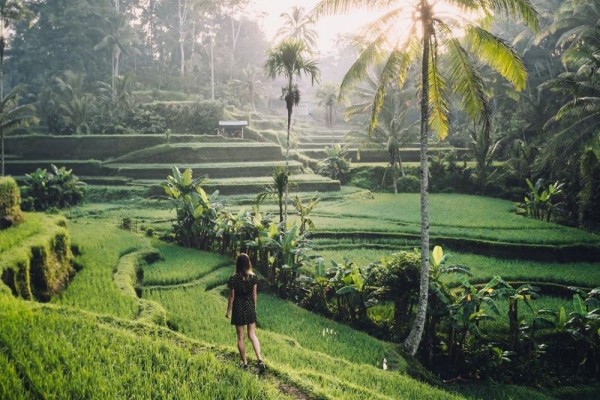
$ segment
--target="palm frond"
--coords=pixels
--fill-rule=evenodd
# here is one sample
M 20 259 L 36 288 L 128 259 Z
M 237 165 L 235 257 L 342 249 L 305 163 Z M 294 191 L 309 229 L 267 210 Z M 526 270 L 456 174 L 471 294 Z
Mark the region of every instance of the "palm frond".
M 362 8 L 370 10 L 384 10 L 393 4 L 398 2 L 395 0 L 321 0 L 309 14 L 311 17 L 318 18 L 324 15 L 340 14 L 345 13 L 353 9 Z
M 461 97 L 464 110 L 472 120 L 481 122 L 486 125 L 490 125 L 490 113 L 488 102 L 484 93 L 484 83 L 472 60 L 457 38 L 453 34 L 451 29 L 441 21 L 436 20 L 435 25 L 438 29 L 443 44 L 446 49 L 444 57 L 445 68 L 448 72 L 448 80 L 453 91 Z
M 447 137 L 449 130 L 449 105 L 447 97 L 447 83 L 440 70 L 440 64 L 437 59 L 437 46 L 432 40 L 431 54 L 429 61 L 429 97 L 430 117 L 429 122 L 430 126 L 437 134 L 438 138 L 442 140 Z
M 382 61 L 386 53 L 383 45 L 387 39 L 385 36 L 381 36 L 370 43 L 359 55 L 357 59 L 345 75 L 340 86 L 340 91 L 339 98 L 343 99 L 348 91 L 359 82 L 363 81 L 368 74 L 369 67 Z
M 369 128 L 369 136 L 371 136 L 378 123 L 378 118 L 385 100 L 386 88 L 390 85 L 396 85 L 401 88 L 403 85 L 411 65 L 414 60 L 414 54 L 395 48 L 390 54 L 387 61 L 384 66 L 379 80 L 379 84 L 374 98 Z
M 465 37 L 469 44 L 474 54 L 476 54 L 480 60 L 495 70 L 512 84 L 519 92 L 525 88 L 527 81 L 527 72 L 522 60 L 512 47 L 505 41 L 486 30 L 474 25 L 469 25 L 466 30 Z
M 508 17 L 513 16 L 517 18 L 534 31 L 539 30 L 539 14 L 538 12 L 530 0 L 482 0 L 481 2 L 484 7 L 496 13 L 501 13 Z

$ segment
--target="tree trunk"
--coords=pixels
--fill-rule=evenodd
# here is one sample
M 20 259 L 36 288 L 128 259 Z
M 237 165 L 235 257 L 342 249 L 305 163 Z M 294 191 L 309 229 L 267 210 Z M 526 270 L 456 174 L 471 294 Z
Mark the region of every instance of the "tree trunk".
M 1 172 L 0 176 L 5 177 L 5 141 L 3 125 L 4 125 L 3 121 L 0 121 L 0 156 Z M 4 111 L 4 94 L 3 96 L 4 90 L 3 63 L 0 59 L 0 115 L 3 115 Z
M 517 348 L 518 342 L 518 305 L 517 300 L 509 299 L 509 309 L 508 313 L 511 348 L 514 352 Z
M 179 41 L 180 47 L 180 77 L 183 78 L 185 77 L 185 56 L 184 41 L 181 37 Z
M 430 36 L 431 32 L 430 7 L 426 0 L 421 0 L 421 14 L 423 30 L 422 78 L 421 117 L 420 150 L 421 190 L 420 196 L 421 200 L 421 270 L 419 292 L 419 297 L 415 321 L 407 339 L 403 344 L 405 351 L 411 355 L 415 355 L 422 339 L 427 313 L 429 282 L 429 221 L 428 198 L 428 167 L 429 89 Z
M 289 159 L 290 141 L 291 121 L 294 103 L 293 84 L 292 78 L 290 76 L 288 88 L 288 92 L 286 96 L 287 120 L 287 138 L 286 142 L 285 165 L 285 170 L 287 178 L 285 188 L 284 215 L 284 219 L 287 225 L 287 217 L 288 215 L 287 208 L 289 193 Z

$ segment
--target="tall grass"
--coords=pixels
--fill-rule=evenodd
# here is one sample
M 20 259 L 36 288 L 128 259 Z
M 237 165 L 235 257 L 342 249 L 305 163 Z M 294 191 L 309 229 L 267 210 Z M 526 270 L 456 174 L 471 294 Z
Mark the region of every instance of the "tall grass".
M 30 304 L 0 295 L 0 365 L 2 373 L 0 380 L 0 397 L 9 400 L 39 398 L 78 399 L 274 399 L 283 397 L 271 385 L 237 369 L 233 364 L 223 362 L 209 353 L 193 354 L 164 340 L 152 338 L 97 323 L 81 314 L 71 315 L 67 312 L 57 312 L 46 309 L 33 308 Z
M 431 235 L 441 236 L 536 244 L 600 243 L 600 236 L 577 229 L 524 217 L 515 213 L 515 206 L 509 201 L 498 199 L 475 196 L 451 194 L 431 194 L 430 199 Z M 325 205 L 317 210 L 313 219 L 319 230 L 347 231 L 397 232 L 419 234 L 419 207 L 418 194 L 374 194 L 374 199 L 357 199 L 345 203 Z
M 69 225 L 74 243 L 78 245 L 81 253 L 76 260 L 83 268 L 75 277 L 66 290 L 51 301 L 60 304 L 72 306 L 85 310 L 132 319 L 138 314 L 138 300 L 129 296 L 118 290 L 113 279 L 113 274 L 121 256 L 141 248 L 149 247 L 149 241 L 136 234 L 119 229 L 115 226 L 108 225 L 91 220 L 83 220 Z
M 28 238 L 44 231 L 50 217 L 46 215 L 38 213 L 24 213 L 25 218 L 25 222 L 9 229 L 0 230 L 0 254 L 3 252 L 8 250 L 22 242 Z
M 426 399 L 450 398 L 454 396 L 415 381 L 403 374 L 406 365 L 392 344 L 379 341 L 367 335 L 309 312 L 277 298 L 261 293 L 258 305 L 259 333 L 268 363 L 292 376 L 295 382 L 309 387 L 326 397 L 350 399 L 381 398 L 421 398 Z M 233 349 L 235 342 L 235 332 L 224 315 L 226 302 L 219 289 L 207 291 L 206 288 L 223 283 L 232 272 L 231 268 L 220 268 L 202 277 L 193 287 L 182 287 L 171 290 L 154 290 L 144 291 L 144 296 L 163 305 L 168 311 L 171 324 L 188 336 Z M 173 270 L 190 258 L 197 259 L 200 253 L 195 254 L 185 251 L 177 251 L 170 257 L 165 257 L 163 264 L 170 264 Z M 380 366 L 385 356 L 396 371 L 383 371 Z M 164 256 L 168 252 L 161 246 Z M 211 267 L 207 265 L 205 271 L 209 271 Z

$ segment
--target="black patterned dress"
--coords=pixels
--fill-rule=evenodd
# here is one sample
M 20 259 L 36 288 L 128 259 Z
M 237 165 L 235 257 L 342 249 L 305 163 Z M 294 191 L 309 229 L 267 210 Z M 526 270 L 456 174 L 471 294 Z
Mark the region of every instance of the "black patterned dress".
M 234 289 L 234 299 L 232 309 L 231 324 L 237 326 L 247 325 L 249 324 L 256 323 L 256 316 L 255 305 L 252 297 L 253 287 L 258 283 L 258 279 L 255 274 L 250 275 L 246 278 L 238 274 L 234 274 L 230 278 L 227 285 L 229 289 Z

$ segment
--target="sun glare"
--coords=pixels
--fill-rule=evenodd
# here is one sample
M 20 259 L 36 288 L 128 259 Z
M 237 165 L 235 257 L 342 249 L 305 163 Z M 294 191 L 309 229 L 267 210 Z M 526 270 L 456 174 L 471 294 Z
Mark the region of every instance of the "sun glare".
M 325 16 L 317 20 L 316 27 L 319 34 L 318 48 L 323 54 L 334 50 L 338 38 L 344 35 L 356 34 L 362 30 L 371 22 L 376 20 L 386 12 L 378 10 L 357 9 L 341 15 Z M 263 13 L 263 28 L 269 40 L 273 39 L 282 22 L 280 15 L 294 6 L 303 6 L 308 12 L 318 4 L 318 0 L 301 1 L 297 0 L 253 0 L 257 11 Z M 407 5 L 406 14 L 398 18 L 395 23 L 394 42 L 409 34 L 412 22 L 415 17 L 415 0 L 397 1 L 397 6 Z M 435 13 L 451 19 L 471 21 L 477 19 L 477 15 L 465 11 L 444 1 L 436 1 L 433 6 Z M 453 28 L 455 35 L 460 36 L 461 32 L 460 28 Z

